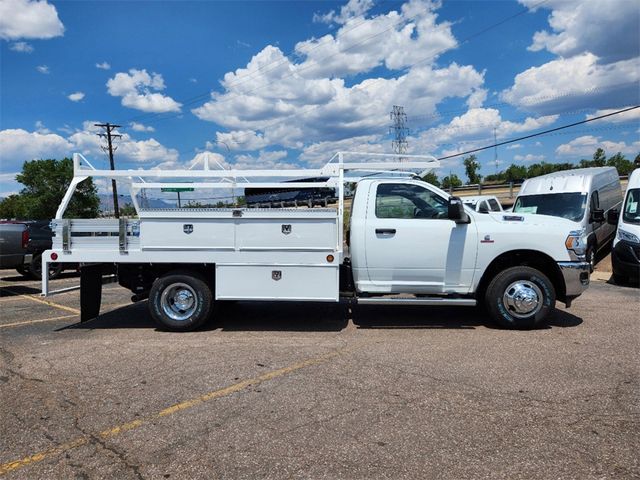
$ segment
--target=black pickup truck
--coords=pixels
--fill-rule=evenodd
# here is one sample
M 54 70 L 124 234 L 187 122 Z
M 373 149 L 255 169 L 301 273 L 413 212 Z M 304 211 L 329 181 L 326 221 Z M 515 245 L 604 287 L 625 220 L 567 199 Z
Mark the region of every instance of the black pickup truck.
M 41 255 L 43 251 L 51 248 L 53 234 L 49 225 L 49 221 L 11 221 L 0 223 L 0 268 L 14 268 L 22 275 L 38 279 L 42 277 L 42 268 Z M 53 279 L 59 276 L 63 268 L 63 264 L 51 263 L 49 267 L 49 278 Z M 74 268 L 73 265 L 65 264 L 64 268 Z

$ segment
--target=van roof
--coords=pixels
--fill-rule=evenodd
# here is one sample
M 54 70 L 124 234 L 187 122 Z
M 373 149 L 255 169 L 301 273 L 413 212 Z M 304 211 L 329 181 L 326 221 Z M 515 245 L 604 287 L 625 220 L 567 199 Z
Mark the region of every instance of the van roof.
M 640 168 L 637 168 L 630 174 L 627 188 L 640 188 Z
M 561 171 L 555 172 L 526 180 L 522 186 L 519 195 L 528 195 L 544 193 L 575 192 L 589 192 L 594 178 L 602 178 L 606 182 L 612 182 L 619 179 L 617 171 L 614 167 L 593 167 Z

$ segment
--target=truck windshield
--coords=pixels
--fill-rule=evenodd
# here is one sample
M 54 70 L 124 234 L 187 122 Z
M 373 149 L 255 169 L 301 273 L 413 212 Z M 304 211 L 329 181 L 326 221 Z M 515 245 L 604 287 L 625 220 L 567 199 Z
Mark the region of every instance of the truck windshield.
M 626 223 L 636 224 L 640 224 L 640 210 L 639 206 L 640 200 L 640 189 L 636 188 L 628 191 L 625 202 L 623 212 L 623 221 Z
M 573 193 L 564 193 L 533 195 L 518 197 L 513 208 L 513 213 L 532 213 L 560 217 L 575 221 L 580 221 L 583 217 L 585 212 L 587 200 L 587 195 L 577 192 Z

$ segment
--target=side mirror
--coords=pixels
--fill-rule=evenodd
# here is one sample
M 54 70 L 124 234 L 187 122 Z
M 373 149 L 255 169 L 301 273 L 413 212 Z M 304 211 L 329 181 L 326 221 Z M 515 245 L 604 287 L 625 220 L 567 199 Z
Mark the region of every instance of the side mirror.
M 619 216 L 620 214 L 618 210 L 616 209 L 612 209 L 607 212 L 607 214 L 606 219 L 608 224 L 613 225 L 617 225 L 619 220 Z
M 448 203 L 448 218 L 458 223 L 470 223 L 470 219 L 464 210 L 464 206 L 462 200 L 458 197 L 450 197 Z
M 591 212 L 590 221 L 592 222 L 596 222 L 600 223 L 605 221 L 605 219 L 604 210 L 600 209 L 593 209 Z

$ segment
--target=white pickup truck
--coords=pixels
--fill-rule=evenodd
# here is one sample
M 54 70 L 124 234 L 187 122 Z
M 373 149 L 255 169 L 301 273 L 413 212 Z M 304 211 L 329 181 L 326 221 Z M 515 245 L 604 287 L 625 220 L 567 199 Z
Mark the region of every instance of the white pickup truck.
M 589 285 L 589 265 L 585 260 L 586 237 L 571 221 L 542 215 L 478 213 L 463 205 L 461 200 L 409 174 L 408 170 L 430 168 L 438 163 L 431 157 L 417 157 L 418 161 L 344 163 L 345 152 L 321 169 L 304 171 L 240 171 L 218 170 L 178 171 L 142 170 L 114 171 L 96 170 L 79 154 L 74 155 L 75 177 L 53 223 L 55 234 L 53 248 L 42 256 L 46 262 L 77 262 L 83 264 L 81 279 L 82 321 L 99 315 L 102 272 L 116 266 L 120 284 L 134 292 L 133 301 L 147 299 L 151 315 L 164 328 L 182 331 L 196 329 L 212 316 L 215 300 L 248 300 L 350 302 L 359 304 L 485 306 L 493 319 L 506 328 L 532 328 L 544 323 L 554 311 L 556 299 L 569 306 Z M 190 179 L 189 188 L 336 188 L 337 208 L 201 208 L 145 209 L 139 206 L 135 196 L 143 189 L 178 188 L 186 183 L 143 181 L 143 177 Z M 63 220 L 63 213 L 77 183 L 90 176 L 114 177 L 131 181 L 131 192 L 138 214 L 138 219 Z M 344 222 L 344 182 L 357 183 L 347 226 Z M 313 181 L 264 182 L 265 176 L 306 176 Z M 348 170 L 375 172 L 357 177 L 344 177 Z M 219 180 L 214 182 L 192 182 L 202 177 Z M 48 281 L 43 277 L 43 294 L 48 294 Z

